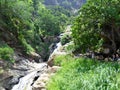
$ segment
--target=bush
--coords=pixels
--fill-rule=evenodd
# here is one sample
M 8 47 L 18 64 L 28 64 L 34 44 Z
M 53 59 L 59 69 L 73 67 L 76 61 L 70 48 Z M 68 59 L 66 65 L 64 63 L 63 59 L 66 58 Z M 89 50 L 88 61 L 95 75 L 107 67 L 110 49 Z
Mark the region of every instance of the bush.
M 14 53 L 13 49 L 7 45 L 2 45 L 4 46 L 0 46 L 0 59 L 2 59 L 13 63 L 14 61 L 13 57 L 12 57 Z
M 71 53 L 75 50 L 75 46 L 73 42 L 72 41 L 68 43 L 65 47 L 65 51 Z
M 120 88 L 120 70 L 120 65 L 118 63 L 104 62 L 95 61 L 90 59 L 85 59 L 81 58 L 77 59 L 76 60 L 71 57 L 71 59 L 67 57 L 68 58 L 64 58 L 64 61 L 67 61 L 63 63 L 62 66 L 61 70 L 57 72 L 55 76 L 50 80 L 47 86 L 47 90 L 79 90 L 119 90 Z
M 118 39 L 120 36 L 119 27 L 120 29 L 120 23 L 119 25 L 120 17 L 120 11 L 119 13 L 120 7 L 120 0 L 87 0 L 86 4 L 81 8 L 80 7 L 79 15 L 74 22 L 74 24 L 72 26 L 72 36 L 74 40 L 76 47 L 76 49 L 81 50 L 81 52 L 86 52 L 87 49 L 95 50 L 99 49 L 99 47 L 103 46 L 103 44 L 107 45 L 107 48 L 109 48 L 115 52 L 120 46 L 118 46 L 120 42 Z
M 32 54 L 30 53 L 35 51 L 30 44 L 29 45 L 24 37 L 24 35 L 20 34 L 19 37 L 20 42 L 24 49 L 25 49 L 25 53 L 29 55 Z
M 61 44 L 64 45 L 67 43 L 69 43 L 71 40 L 71 36 L 66 34 L 63 36 L 62 36 L 61 40 Z

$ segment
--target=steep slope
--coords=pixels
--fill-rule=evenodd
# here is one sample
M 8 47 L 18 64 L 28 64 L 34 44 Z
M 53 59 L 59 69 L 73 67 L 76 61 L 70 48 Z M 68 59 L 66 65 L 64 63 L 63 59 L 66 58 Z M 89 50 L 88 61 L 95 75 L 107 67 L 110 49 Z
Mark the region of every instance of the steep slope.
M 47 5 L 58 5 L 64 7 L 66 9 L 70 9 L 70 10 L 74 9 L 78 9 L 87 1 L 85 0 L 45 0 L 44 4 Z

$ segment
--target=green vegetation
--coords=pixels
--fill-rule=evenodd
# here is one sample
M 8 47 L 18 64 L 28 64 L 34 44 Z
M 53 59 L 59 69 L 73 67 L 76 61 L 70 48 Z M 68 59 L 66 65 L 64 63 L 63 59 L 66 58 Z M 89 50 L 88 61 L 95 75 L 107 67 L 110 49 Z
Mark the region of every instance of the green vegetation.
M 73 21 L 72 19 L 71 21 L 72 16 L 73 16 L 71 11 L 72 7 L 76 6 L 75 9 L 78 9 L 77 0 L 71 1 L 73 0 L 70 0 L 70 2 L 67 0 L 63 1 L 59 1 L 57 2 L 61 4 L 57 6 L 55 5 L 53 6 L 44 4 L 44 0 L 25 0 L 27 1 L 21 0 L 1 0 L 0 3 L 0 43 L 3 42 L 4 42 L 9 46 L 15 50 L 18 50 L 23 54 L 29 57 L 31 54 L 31 52 L 35 52 L 39 54 L 42 58 L 46 60 L 48 58 L 49 54 L 49 46 L 54 42 L 56 42 L 55 38 L 62 32 L 64 32 L 65 27 Z M 66 43 L 65 39 L 62 41 Z M 49 0 L 48 2 L 48 3 L 52 1 Z M 67 8 L 64 6 L 67 5 Z M 73 6 L 72 3 L 73 2 L 74 4 Z M 80 2 L 79 5 L 81 5 Z M 70 6 L 71 4 L 72 6 L 71 7 Z M 69 10 L 69 7 L 71 8 Z M 82 3 L 84 3 L 83 1 Z M 46 0 L 45 1 L 46 3 Z
M 60 29 L 61 27 L 61 32 L 63 32 L 63 30 L 64 30 L 66 25 L 71 22 L 69 22 L 69 21 L 71 14 L 69 10 L 66 10 L 66 9 L 59 6 L 47 6 L 48 9 L 51 10 L 52 14 L 57 17 L 58 21 L 61 26 Z
M 63 33 L 67 25 L 72 26 L 72 35 L 64 35 L 60 40 L 63 46 L 64 44 L 63 50 L 72 55 L 56 56 L 54 61 L 55 65 L 58 65 L 62 67 L 56 74 L 49 82 L 47 88 L 49 90 L 120 90 L 120 64 L 117 62 L 101 62 L 96 60 L 92 60 L 87 58 L 74 58 L 72 54 L 78 51 L 81 53 L 86 53 L 84 52 L 91 50 L 90 54 L 97 51 L 98 55 L 100 50 L 107 50 L 111 60 L 111 58 L 116 59 L 120 59 L 120 0 L 86 0 L 70 0 L 0 0 L 0 60 L 4 60 L 0 64 L 2 64 L 0 67 L 0 75 L 5 71 L 3 67 L 6 66 L 11 65 L 16 61 L 13 60 L 14 50 L 21 53 L 18 56 L 33 59 L 40 59 L 36 58 L 32 54 L 38 53 L 36 57 L 40 55 L 42 59 L 47 60 L 50 53 L 49 48 L 51 44 L 59 41 L 58 37 L 62 31 Z M 83 2 L 86 4 L 82 7 Z M 64 45 L 69 42 L 70 44 Z M 116 56 L 112 55 L 116 53 Z M 70 25 L 73 21 L 74 23 Z M 108 58 L 106 54 L 106 59 Z M 7 60 L 7 64 L 3 65 L 5 64 Z M 78 13 L 79 7 L 80 9 Z M 75 20 L 74 22 L 74 18 L 76 18 Z
M 119 13 L 120 7 L 120 1 L 118 0 L 88 0 L 86 4 L 79 10 L 79 15 L 76 19 L 73 25 L 72 30 L 72 35 L 77 49 L 81 50 L 81 52 L 85 52 L 87 49 L 96 50 L 102 46 L 107 46 L 105 47 L 109 48 L 111 53 L 115 53 L 117 49 L 119 49 L 120 48 L 119 43 L 120 45 L 120 40 L 117 38 L 120 38 L 120 31 L 119 33 L 120 27 L 120 11 Z
M 60 56 L 55 59 L 55 62 L 56 60 L 57 64 L 61 64 L 62 68 L 62 69 L 58 71 L 54 77 L 49 81 L 47 89 L 50 90 L 82 90 L 119 90 L 120 88 L 120 65 L 116 62 L 117 63 L 111 62 L 102 62 L 89 59 L 85 58 L 76 58 L 76 59 L 72 57 L 67 55 L 68 56 Z
M 56 9 L 47 9 L 45 5 L 42 4 L 43 0 L 25 0 L 27 1 L 21 0 L 1 0 L 0 3 L 0 13 L 1 11 L 0 18 L 0 42 L 2 42 L 2 41 L 9 45 L 10 47 L 21 50 L 21 52 L 27 55 L 30 55 L 31 52 L 36 52 L 42 56 L 45 60 L 47 56 L 48 58 L 49 52 L 49 47 L 54 41 L 55 43 L 54 38 L 59 35 L 61 31 L 63 31 L 66 24 L 65 24 L 67 20 L 67 16 L 63 13 L 67 12 L 63 9 L 59 12 L 60 9 L 56 7 Z
M 14 62 L 13 56 L 14 52 L 12 48 L 11 48 L 7 45 L 3 45 L 1 46 L 0 44 L 0 60 L 4 60 L 8 61 L 12 63 Z
M 75 46 L 73 41 L 72 41 L 68 43 L 67 46 L 64 47 L 66 52 L 71 53 L 74 51 L 75 51 Z
M 53 14 L 58 16 L 59 17 L 59 21 L 63 21 L 59 23 L 61 23 L 62 26 L 63 24 L 62 28 L 65 24 L 67 25 L 68 24 L 72 24 L 74 17 L 78 14 L 78 10 L 81 6 L 82 8 L 82 5 L 87 1 L 85 0 L 44 0 L 43 2 L 47 7 L 48 9 L 52 10 Z
M 60 42 L 61 40 L 61 44 L 64 45 L 67 43 L 69 43 L 71 40 L 71 35 L 66 34 L 62 36 Z
M 82 4 L 86 2 L 86 0 L 44 0 L 44 2 L 47 6 L 48 5 L 60 6 L 68 10 L 75 10 L 79 9 L 82 5 Z

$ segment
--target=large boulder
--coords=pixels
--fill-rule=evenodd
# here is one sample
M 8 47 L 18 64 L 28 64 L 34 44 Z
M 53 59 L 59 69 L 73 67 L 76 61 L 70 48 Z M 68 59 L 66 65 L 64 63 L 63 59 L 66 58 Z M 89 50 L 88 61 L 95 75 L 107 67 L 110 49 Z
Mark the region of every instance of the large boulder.
M 39 63 L 43 61 L 40 55 L 35 52 L 31 52 L 30 55 L 31 59 L 35 60 L 35 62 Z

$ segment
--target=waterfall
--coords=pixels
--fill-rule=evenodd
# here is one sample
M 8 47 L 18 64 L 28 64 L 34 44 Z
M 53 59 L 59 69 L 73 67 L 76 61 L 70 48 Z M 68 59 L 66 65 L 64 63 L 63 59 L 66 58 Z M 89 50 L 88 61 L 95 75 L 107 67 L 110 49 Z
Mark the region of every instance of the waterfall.
M 33 83 L 35 76 L 36 78 L 39 74 L 40 76 L 40 71 L 42 71 L 46 68 L 43 67 L 47 67 L 47 64 L 45 63 L 41 63 L 37 65 L 40 67 L 38 67 L 32 72 L 28 74 L 20 79 L 18 84 L 13 87 L 12 90 L 32 90 L 32 85 L 31 84 Z

